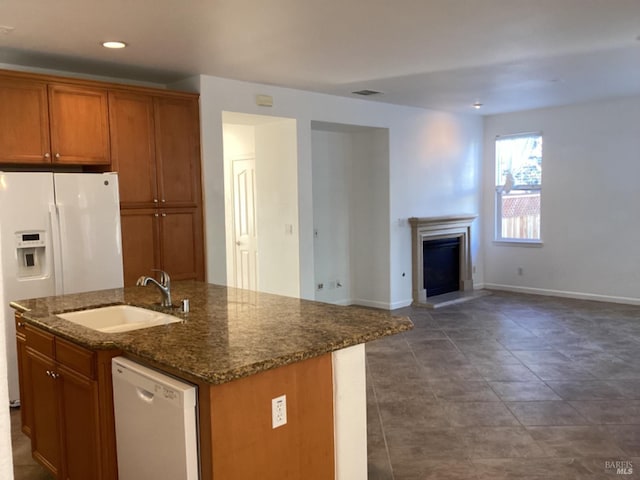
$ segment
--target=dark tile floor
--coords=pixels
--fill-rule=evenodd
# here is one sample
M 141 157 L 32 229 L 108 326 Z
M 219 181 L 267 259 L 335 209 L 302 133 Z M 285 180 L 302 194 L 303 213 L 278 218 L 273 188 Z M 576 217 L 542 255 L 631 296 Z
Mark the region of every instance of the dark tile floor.
M 411 317 L 416 326 L 412 331 L 367 344 L 367 389 L 369 428 L 369 480 L 491 480 L 512 479 L 535 480 L 610 479 L 640 478 L 640 307 L 496 292 L 466 303 L 435 310 L 411 307 L 393 312 Z M 12 412 L 15 473 L 17 480 L 49 480 L 49 476 L 31 460 L 28 440 L 18 431 L 19 411 Z M 629 462 L 618 466 L 631 466 L 632 473 L 617 472 L 615 462 Z
M 411 307 L 393 312 L 409 316 L 416 326 L 412 331 L 367 344 L 369 456 L 369 480 L 521 479 L 546 480 L 640 478 L 640 307 L 507 293 L 495 292 L 489 296 L 436 310 Z M 632 470 L 617 471 L 617 467 L 628 467 Z
M 47 471 L 36 463 L 31 456 L 31 447 L 29 439 L 22 432 L 20 428 L 20 409 L 11 409 L 11 433 L 13 454 L 14 474 L 14 480 L 54 480 Z

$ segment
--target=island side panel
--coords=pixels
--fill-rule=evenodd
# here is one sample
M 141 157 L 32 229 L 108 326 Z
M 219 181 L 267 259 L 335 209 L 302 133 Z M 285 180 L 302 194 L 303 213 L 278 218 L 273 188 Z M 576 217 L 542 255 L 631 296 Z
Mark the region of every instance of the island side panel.
M 368 476 L 367 449 L 367 417 L 365 344 L 361 344 L 333 352 L 334 415 L 336 472 L 335 480 L 367 480 Z
M 245 480 L 251 478 L 266 480 L 304 479 L 309 480 L 333 480 L 335 472 L 332 361 L 331 353 L 321 356 L 259 373 L 242 379 L 211 387 L 210 404 L 211 408 L 213 480 Z M 287 425 L 272 429 L 272 399 L 286 394 L 287 410 Z

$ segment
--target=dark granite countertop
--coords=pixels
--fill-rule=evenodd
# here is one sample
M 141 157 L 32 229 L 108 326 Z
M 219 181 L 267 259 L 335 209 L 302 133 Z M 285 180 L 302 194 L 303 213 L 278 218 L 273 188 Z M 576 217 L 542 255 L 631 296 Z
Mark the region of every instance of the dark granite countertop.
M 190 299 L 190 312 L 186 314 L 171 312 L 185 321 L 128 332 L 107 334 L 83 327 L 57 317 L 56 313 L 116 304 L 128 304 L 159 309 L 160 292 L 153 286 L 127 288 L 15 301 L 10 306 L 23 313 L 25 321 L 91 349 L 117 349 L 134 358 L 192 381 L 219 384 L 281 366 L 411 329 L 413 325 L 408 318 L 394 316 L 387 312 L 359 307 L 345 307 L 192 281 L 172 282 L 172 295 L 175 301 L 185 298 Z

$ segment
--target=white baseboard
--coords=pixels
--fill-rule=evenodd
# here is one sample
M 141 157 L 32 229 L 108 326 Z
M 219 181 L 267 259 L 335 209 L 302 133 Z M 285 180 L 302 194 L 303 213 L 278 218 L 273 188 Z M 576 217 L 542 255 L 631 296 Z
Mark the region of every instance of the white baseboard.
M 360 299 L 352 299 L 351 304 L 354 305 L 362 306 L 380 309 L 386 310 L 390 310 L 391 306 L 389 302 L 384 302 L 368 300 Z
M 624 297 L 587 293 L 537 288 L 486 283 L 482 287 L 491 290 L 498 290 L 548 296 L 561 297 L 614 303 L 636 305 L 640 305 L 640 298 Z
M 388 309 L 393 310 L 406 307 L 411 305 L 413 303 L 413 299 L 405 299 L 407 300 L 403 300 L 390 303 L 390 308 Z
M 353 302 L 349 299 L 342 299 L 344 300 L 340 300 L 329 302 L 335 305 L 344 306 L 349 306 L 353 304 Z

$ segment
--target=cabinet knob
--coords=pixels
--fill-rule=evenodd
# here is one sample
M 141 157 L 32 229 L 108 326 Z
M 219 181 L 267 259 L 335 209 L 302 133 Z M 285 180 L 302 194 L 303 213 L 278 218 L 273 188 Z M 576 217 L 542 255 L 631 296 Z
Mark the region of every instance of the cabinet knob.
M 56 153 L 55 156 L 56 159 L 59 159 L 60 158 L 60 154 L 58 153 Z
M 44 154 L 44 158 L 48 159 L 49 157 L 50 159 L 50 152 L 49 154 L 48 152 Z
M 17 325 L 20 328 L 24 327 L 24 323 L 19 321 L 18 320 Z
M 52 376 L 52 372 L 50 370 L 46 370 L 47 377 L 48 376 L 52 377 L 50 376 Z
M 153 201 L 154 203 L 158 203 L 158 199 L 154 198 Z
M 164 198 L 160 201 L 163 203 L 165 203 L 165 199 Z
M 162 213 L 161 215 L 162 217 L 166 217 L 168 215 L 166 213 Z
M 160 214 L 156 213 L 155 212 L 154 217 L 159 217 L 159 215 Z

